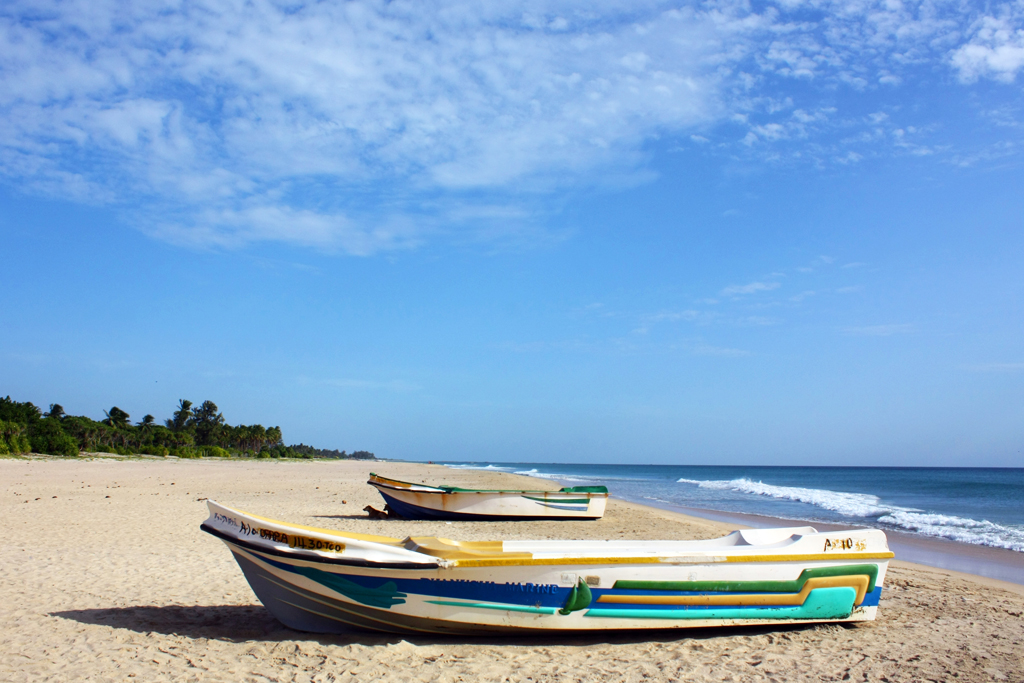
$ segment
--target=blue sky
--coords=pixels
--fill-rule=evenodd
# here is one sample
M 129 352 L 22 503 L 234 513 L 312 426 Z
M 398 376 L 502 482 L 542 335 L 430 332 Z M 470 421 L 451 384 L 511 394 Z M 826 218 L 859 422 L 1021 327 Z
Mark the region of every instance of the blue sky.
M 900 2 L 662 3 L 274 3 L 268 2 L 108 3 L 10 1 L 0 11 L 0 309 L 0 394 L 98 417 L 115 403 L 133 416 L 167 417 L 179 398 L 215 400 L 231 423 L 280 424 L 287 440 L 399 458 L 712 464 L 1019 465 L 1024 461 L 1024 191 L 1024 3 Z

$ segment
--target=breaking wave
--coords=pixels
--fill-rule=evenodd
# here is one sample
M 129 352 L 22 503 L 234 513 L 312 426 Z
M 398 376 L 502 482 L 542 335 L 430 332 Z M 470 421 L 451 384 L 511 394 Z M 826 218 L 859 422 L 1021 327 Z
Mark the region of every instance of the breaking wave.
M 852 518 L 871 518 L 880 525 L 930 536 L 972 544 L 1009 549 L 1024 552 L 1024 528 L 1002 525 L 985 520 L 980 521 L 953 515 L 934 514 L 919 509 L 886 505 L 875 495 L 818 489 L 773 485 L 744 478 L 731 480 L 697 480 L 681 478 L 676 482 L 695 485 L 701 488 L 717 490 L 727 490 L 808 504 Z
M 447 467 L 454 469 L 468 469 L 479 470 L 502 471 L 512 471 L 516 468 L 510 467 L 503 467 L 490 464 L 485 465 L 479 464 L 446 464 Z

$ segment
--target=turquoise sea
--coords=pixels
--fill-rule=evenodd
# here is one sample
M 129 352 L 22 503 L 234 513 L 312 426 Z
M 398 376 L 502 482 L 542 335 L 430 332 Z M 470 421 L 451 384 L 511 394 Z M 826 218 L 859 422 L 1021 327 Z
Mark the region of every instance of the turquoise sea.
M 1024 552 L 1024 468 L 731 467 L 711 466 L 629 465 L 448 462 L 450 467 L 498 470 L 551 479 L 566 485 L 606 484 L 613 496 L 645 503 L 768 516 L 822 523 L 872 526 L 921 536 Z

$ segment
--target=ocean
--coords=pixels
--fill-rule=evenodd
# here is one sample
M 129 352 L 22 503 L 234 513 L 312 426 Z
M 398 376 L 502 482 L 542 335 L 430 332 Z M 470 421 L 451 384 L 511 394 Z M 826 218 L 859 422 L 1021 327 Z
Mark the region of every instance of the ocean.
M 974 545 L 1006 549 L 1024 553 L 1024 468 L 888 468 L 866 467 L 781 467 L 626 465 L 445 462 L 450 467 L 497 470 L 550 479 L 567 486 L 604 484 L 613 496 L 642 503 L 758 515 L 831 524 L 869 526 Z

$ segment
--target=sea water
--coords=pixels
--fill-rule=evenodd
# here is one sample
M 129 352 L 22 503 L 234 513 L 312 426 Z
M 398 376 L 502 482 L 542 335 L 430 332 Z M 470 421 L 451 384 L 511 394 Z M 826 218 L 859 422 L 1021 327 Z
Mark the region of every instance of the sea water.
M 620 465 L 451 462 L 449 466 L 504 471 L 551 479 L 567 486 L 604 484 L 614 496 L 638 502 L 751 514 L 813 522 L 877 527 L 965 543 L 1024 552 L 1024 468 L 731 467 L 705 466 Z

